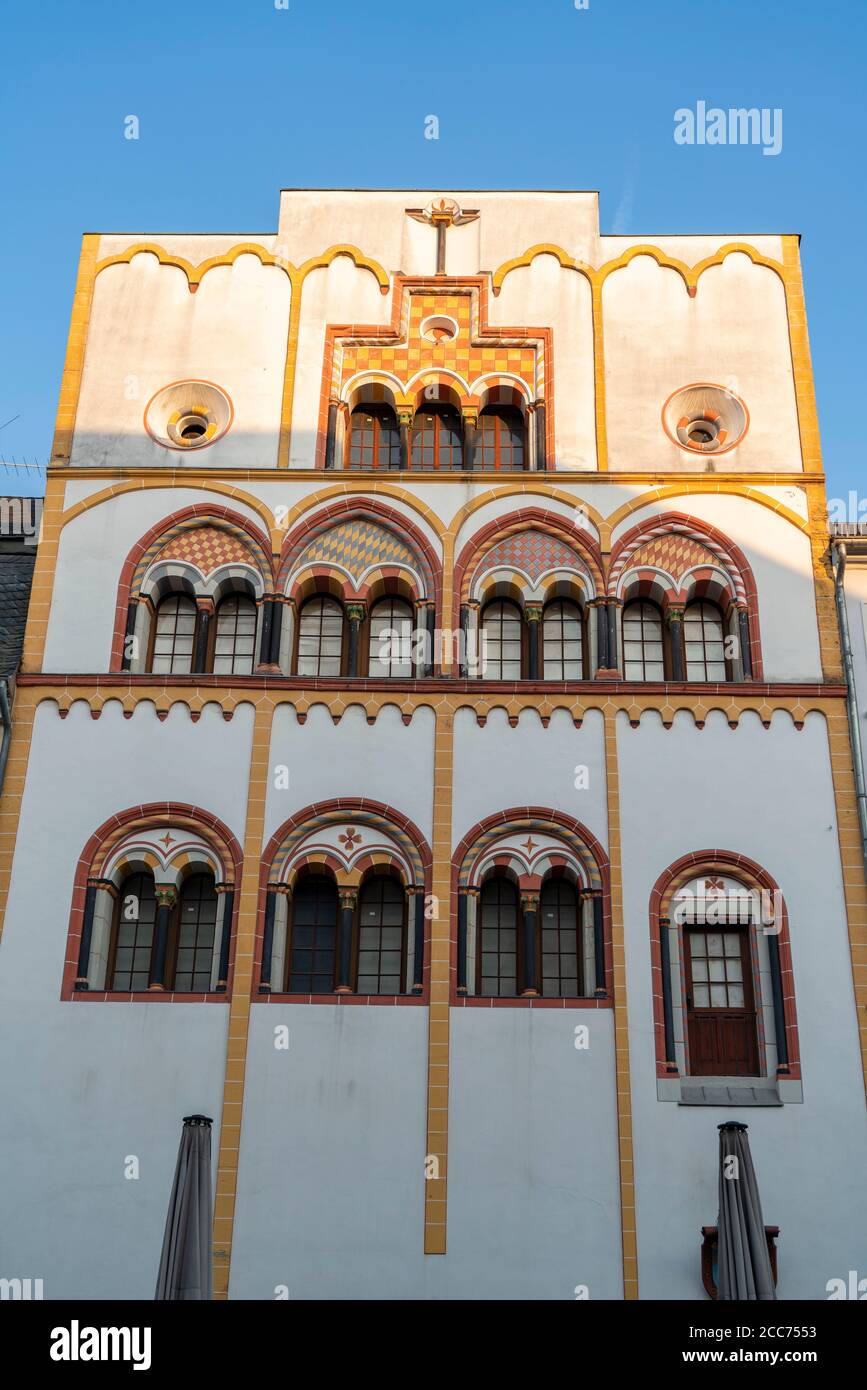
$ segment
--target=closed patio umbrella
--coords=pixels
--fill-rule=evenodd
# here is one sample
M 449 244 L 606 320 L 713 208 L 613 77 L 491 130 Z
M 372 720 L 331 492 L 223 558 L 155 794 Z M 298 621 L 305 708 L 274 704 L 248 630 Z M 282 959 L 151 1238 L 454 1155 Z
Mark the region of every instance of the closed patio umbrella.
M 211 1264 L 212 1201 L 211 1194 L 211 1119 L 200 1114 L 184 1117 L 183 1127 L 167 1218 L 155 1296 L 155 1300 L 185 1301 L 210 1300 L 212 1295 Z
M 717 1286 L 719 1300 L 776 1300 L 776 1295 L 756 1177 L 745 1123 L 730 1122 L 720 1125 L 720 1153 Z

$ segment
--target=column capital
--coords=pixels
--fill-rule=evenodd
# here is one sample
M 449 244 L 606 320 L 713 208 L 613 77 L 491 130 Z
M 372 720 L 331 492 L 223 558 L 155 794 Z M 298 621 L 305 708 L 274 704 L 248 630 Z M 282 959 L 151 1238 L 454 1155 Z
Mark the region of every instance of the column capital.
M 338 889 L 340 905 L 343 910 L 356 907 L 358 895 L 358 887 L 347 888 L 342 887 Z
M 87 881 L 86 886 L 95 890 L 107 892 L 113 899 L 117 899 L 119 891 L 113 880 L 104 878 L 90 877 Z
M 159 907 L 172 908 L 177 901 L 178 896 L 177 889 L 174 885 L 165 885 L 155 884 L 154 891 L 155 898 Z
M 527 912 L 537 913 L 540 905 L 540 895 L 538 891 L 532 891 L 530 892 L 522 892 L 520 898 L 522 911 Z
M 349 621 L 356 621 L 360 622 L 364 620 L 366 612 L 366 606 L 364 602 L 354 601 L 346 604 L 346 613 Z
M 665 614 L 666 620 L 669 624 L 683 620 L 684 614 L 684 605 L 668 605 L 665 610 Z
M 527 622 L 541 622 L 543 606 L 541 602 L 529 602 L 524 604 L 524 616 Z
M 209 615 L 213 615 L 215 611 L 215 604 L 213 598 L 209 596 L 196 596 L 196 605 L 198 610 Z

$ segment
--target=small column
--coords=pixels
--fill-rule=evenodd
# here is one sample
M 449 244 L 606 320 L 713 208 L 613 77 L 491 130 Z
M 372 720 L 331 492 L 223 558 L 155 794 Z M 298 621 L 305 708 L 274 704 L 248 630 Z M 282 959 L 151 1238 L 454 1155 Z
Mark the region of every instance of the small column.
M 357 890 L 341 888 L 339 892 L 340 910 L 340 925 L 338 947 L 338 975 L 336 987 L 336 993 L 352 993 L 351 973 L 354 920 L 357 902 Z
M 601 892 L 593 892 L 591 896 L 593 920 L 594 944 L 595 998 L 607 998 L 605 964 L 604 937 L 604 923 L 603 900 Z
M 423 994 L 424 964 L 424 954 L 425 896 L 423 887 L 411 886 L 407 889 L 408 905 L 412 906 L 411 920 L 413 921 L 414 943 L 413 966 L 413 977 L 410 992 L 416 995 Z
M 683 632 L 683 621 L 684 611 L 682 607 L 671 606 L 666 611 L 666 619 L 669 630 L 673 681 L 684 681 L 686 677 L 685 654 Z
M 665 1056 L 665 1066 L 667 1071 L 677 1074 L 676 1049 L 674 1034 L 669 940 L 670 921 L 668 917 L 660 917 L 659 927 L 660 935 L 660 959 L 662 979 L 662 992 Z
M 462 995 L 468 994 L 467 983 L 467 931 L 468 893 L 463 891 L 458 893 L 458 926 L 457 949 L 457 994 Z
M 468 647 L 469 625 L 469 605 L 463 603 L 460 607 L 460 634 L 461 648 L 459 666 L 459 677 L 465 680 L 468 676 Z
M 546 408 L 543 401 L 536 401 L 535 406 L 535 442 L 536 446 L 535 457 L 536 471 L 547 471 L 546 440 Z
M 536 681 L 542 678 L 540 667 L 540 628 L 542 616 L 542 605 L 538 603 L 526 603 L 524 610 L 528 634 L 528 679 Z
M 790 1070 L 786 1032 L 780 956 L 778 936 L 775 931 L 768 931 L 767 936 L 774 1018 L 775 1038 L 777 1054 L 777 1073 L 787 1074 Z
M 272 596 L 266 596 L 262 601 L 262 615 L 259 652 L 259 659 L 255 669 L 269 668 L 271 662 L 272 634 L 275 604 Z
M 418 600 L 414 606 L 415 625 L 411 643 L 411 658 L 413 666 L 413 678 L 430 677 L 433 673 L 434 633 L 434 624 L 435 620 L 433 604 L 425 600 Z M 420 644 L 419 633 L 424 635 L 424 646 Z
M 411 438 L 414 415 L 413 409 L 399 409 L 397 413 L 400 444 L 400 466 L 402 470 L 408 470 L 411 465 Z
M 325 459 L 325 470 L 333 470 L 335 467 L 339 402 L 331 398 L 328 405 Z
M 753 679 L 753 674 L 748 611 L 746 607 L 738 606 L 737 613 L 738 631 L 742 672 L 744 679 Z
M 273 947 L 274 923 L 279 885 L 275 883 L 268 883 L 267 888 L 263 934 L 262 958 L 258 990 L 259 994 L 268 994 L 272 992 L 271 975 Z
M 463 448 L 463 470 L 469 472 L 474 471 L 477 444 L 478 412 L 474 410 L 463 410 L 463 429 L 464 433 Z
M 88 883 L 86 891 L 76 977 L 74 983 L 74 991 L 83 992 L 89 990 L 89 970 L 94 914 L 96 903 L 97 885 L 93 883 Z
M 135 633 L 138 620 L 139 606 L 139 599 L 134 599 L 129 602 L 127 612 L 126 625 L 123 643 L 121 665 L 123 671 L 130 671 L 135 651 Z
M 352 678 L 359 674 L 359 652 L 361 628 L 365 617 L 365 605 L 361 603 L 350 603 L 345 606 L 349 627 L 349 638 L 347 668 L 347 675 Z
M 521 906 L 523 918 L 524 942 L 524 987 L 522 991 L 522 997 L 538 996 L 540 992 L 537 971 L 536 953 L 538 930 L 539 893 L 527 893 L 521 895 Z
M 214 992 L 225 993 L 227 988 L 234 902 L 234 889 L 232 884 L 216 885 L 216 891 L 222 906 L 221 933 L 221 941 L 218 968 L 218 977 Z
M 589 606 L 593 607 L 596 618 L 597 669 L 608 669 L 608 629 L 607 604 L 604 599 L 594 599 Z
M 177 891 L 173 885 L 156 885 L 154 890 L 157 906 L 155 933 L 148 990 L 160 993 L 165 990 L 165 980 L 168 939 L 172 912 L 177 900 Z
M 280 651 L 284 606 L 282 599 L 275 597 L 272 602 L 271 609 L 271 640 L 269 654 L 269 665 L 280 673 Z
M 609 599 L 607 606 L 608 652 L 609 670 L 616 675 L 619 675 L 618 662 L 617 612 L 620 606 L 616 600 Z
M 215 613 L 213 600 L 209 598 L 200 598 L 196 600 L 198 610 L 194 643 L 194 649 L 192 670 L 194 674 L 206 673 L 208 660 L 210 625 Z

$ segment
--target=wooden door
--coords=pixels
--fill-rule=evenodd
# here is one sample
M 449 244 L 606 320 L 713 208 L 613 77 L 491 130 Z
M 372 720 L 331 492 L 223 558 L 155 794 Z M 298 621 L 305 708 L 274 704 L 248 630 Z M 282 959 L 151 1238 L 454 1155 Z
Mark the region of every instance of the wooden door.
M 759 1075 L 756 1021 L 748 932 L 727 927 L 715 929 L 704 926 L 686 929 L 685 936 L 689 1070 L 695 1076 L 755 1076 Z

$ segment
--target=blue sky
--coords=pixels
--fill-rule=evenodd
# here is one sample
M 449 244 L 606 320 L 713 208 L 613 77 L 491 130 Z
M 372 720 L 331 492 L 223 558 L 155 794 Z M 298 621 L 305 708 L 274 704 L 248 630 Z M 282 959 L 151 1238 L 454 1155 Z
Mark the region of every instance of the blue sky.
M 5 6 L 2 24 L 3 80 L 0 86 L 0 244 L 3 252 L 0 300 L 0 459 L 48 459 L 81 233 L 87 230 L 264 232 L 276 228 L 278 189 L 287 186 L 400 186 L 600 189 L 602 231 L 648 235 L 665 232 L 800 232 L 826 470 L 831 496 L 860 489 L 864 451 L 855 407 L 864 394 L 865 281 L 860 268 L 867 227 L 864 169 L 867 6 L 863 0 L 725 0 L 589 0 L 589 9 L 576 11 L 574 0 L 437 0 L 437 4 L 295 0 L 279 11 L 272 0 L 151 0 L 139 6 L 88 0 L 83 4 Z M 783 152 L 769 158 L 756 146 L 678 146 L 673 139 L 674 111 L 702 100 L 709 106 L 783 108 Z M 140 140 L 123 139 L 124 117 L 140 119 Z M 424 139 L 424 118 L 439 117 L 440 140 Z M 14 479 L 0 470 L 0 491 L 17 491 Z

